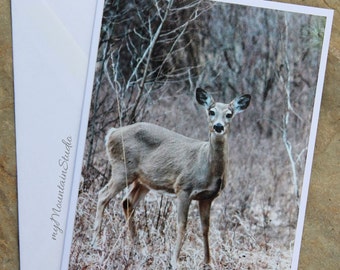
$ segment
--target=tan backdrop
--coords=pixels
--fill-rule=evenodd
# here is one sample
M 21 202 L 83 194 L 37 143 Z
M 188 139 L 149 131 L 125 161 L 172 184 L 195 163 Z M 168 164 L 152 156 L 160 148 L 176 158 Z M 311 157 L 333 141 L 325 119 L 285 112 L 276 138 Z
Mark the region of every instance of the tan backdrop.
M 330 48 L 327 67 L 325 85 L 323 94 L 313 166 L 302 245 L 299 267 L 302 270 L 339 269 L 340 261 L 340 209 L 339 205 L 340 201 L 340 143 L 340 111 L 339 100 L 340 92 L 339 88 L 340 84 L 340 13 L 339 0 L 280 0 L 283 2 L 335 9 Z M 0 134 L 0 177 L 1 181 L 0 190 L 0 269 L 19 269 L 17 201 L 16 172 L 14 109 L 11 21 L 10 0 L 0 0 L 0 121 L 1 125 Z

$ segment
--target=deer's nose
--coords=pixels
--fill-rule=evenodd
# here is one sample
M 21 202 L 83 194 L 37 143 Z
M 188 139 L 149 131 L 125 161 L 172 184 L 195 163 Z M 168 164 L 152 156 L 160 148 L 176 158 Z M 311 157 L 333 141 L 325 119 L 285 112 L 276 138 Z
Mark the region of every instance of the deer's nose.
M 218 123 L 213 126 L 214 130 L 218 133 L 220 133 L 224 131 L 224 128 L 222 124 Z

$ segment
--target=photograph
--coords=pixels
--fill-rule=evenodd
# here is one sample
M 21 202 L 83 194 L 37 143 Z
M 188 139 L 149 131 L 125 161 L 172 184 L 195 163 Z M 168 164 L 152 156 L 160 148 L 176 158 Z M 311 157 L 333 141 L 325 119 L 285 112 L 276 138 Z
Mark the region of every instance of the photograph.
M 261 6 L 204 0 L 147 0 L 121 1 L 105 0 L 100 16 L 101 25 L 99 41 L 92 43 L 96 45 L 94 73 L 90 91 L 89 114 L 85 116 L 87 129 L 84 139 L 84 147 L 77 187 L 75 212 L 68 261 L 68 269 L 291 269 L 303 189 L 310 172 L 306 172 L 307 155 L 314 155 L 310 145 L 313 117 L 317 117 L 322 90 L 318 86 L 327 17 L 308 13 L 302 6 L 295 11 L 286 4 L 279 8 L 266 7 L 262 1 Z

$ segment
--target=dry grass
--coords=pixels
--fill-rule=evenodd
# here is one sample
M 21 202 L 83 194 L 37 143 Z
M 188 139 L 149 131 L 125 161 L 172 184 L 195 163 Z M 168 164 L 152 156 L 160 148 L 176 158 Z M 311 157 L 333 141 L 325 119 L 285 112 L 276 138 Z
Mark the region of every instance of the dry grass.
M 69 269 L 171 269 L 170 260 L 174 247 L 176 236 L 176 211 L 175 200 L 169 196 L 150 192 L 136 210 L 135 215 L 136 225 L 138 229 L 139 243 L 135 247 L 130 240 L 121 205 L 124 191 L 112 200 L 105 211 L 101 243 L 95 248 L 91 247 L 92 228 L 94 220 L 96 205 L 96 194 L 100 188 L 102 180 L 100 178 L 85 192 L 81 192 L 79 196 L 78 209 L 76 217 Z M 226 212 L 227 206 L 227 193 L 225 192 L 213 203 L 212 210 L 210 234 L 211 264 L 212 269 L 289 269 L 291 257 L 289 248 L 283 244 L 282 238 L 275 240 L 274 234 L 284 234 L 272 224 L 266 225 L 255 217 L 251 221 L 236 212 L 230 214 Z M 203 269 L 203 248 L 197 203 L 193 202 L 190 209 L 186 237 L 181 253 L 179 269 Z

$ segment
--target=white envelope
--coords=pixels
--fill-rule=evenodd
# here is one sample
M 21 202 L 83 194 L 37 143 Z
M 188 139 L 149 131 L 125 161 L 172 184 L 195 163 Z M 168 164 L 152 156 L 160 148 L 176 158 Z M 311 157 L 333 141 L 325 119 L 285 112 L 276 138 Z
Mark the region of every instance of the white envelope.
M 89 57 L 96 5 L 96 0 L 84 1 L 77 0 L 73 1 L 31 0 L 33 1 L 13 0 L 12 5 L 13 35 L 13 48 L 15 88 L 15 103 L 17 154 L 18 188 L 20 255 L 20 269 L 59 269 L 63 247 L 64 234 L 73 174 L 73 165 L 75 157 Z

